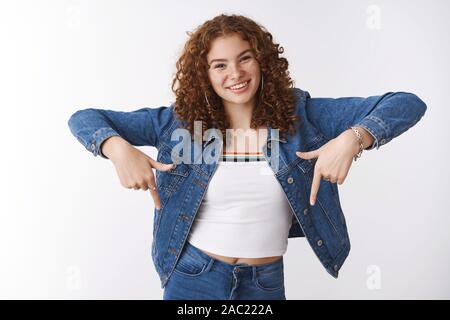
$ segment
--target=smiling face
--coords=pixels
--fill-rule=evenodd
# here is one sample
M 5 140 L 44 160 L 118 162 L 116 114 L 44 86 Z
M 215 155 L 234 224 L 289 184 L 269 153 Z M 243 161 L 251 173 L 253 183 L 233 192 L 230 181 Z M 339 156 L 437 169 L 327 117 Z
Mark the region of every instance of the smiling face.
M 260 82 L 260 66 L 248 41 L 243 40 L 239 34 L 235 34 L 217 38 L 212 42 L 210 50 L 207 55 L 207 61 L 210 66 L 208 72 L 208 76 L 213 88 L 217 95 L 221 97 L 225 108 L 234 106 L 249 107 L 253 108 L 255 104 L 255 95 L 258 90 Z M 235 85 L 247 82 L 246 86 L 242 88 L 229 88 Z

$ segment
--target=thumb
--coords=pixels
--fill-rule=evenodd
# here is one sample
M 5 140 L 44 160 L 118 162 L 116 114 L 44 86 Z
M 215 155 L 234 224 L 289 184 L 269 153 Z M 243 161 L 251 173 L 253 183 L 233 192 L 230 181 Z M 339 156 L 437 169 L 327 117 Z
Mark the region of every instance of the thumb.
M 310 159 L 318 157 L 318 151 L 316 150 L 312 150 L 314 151 L 306 152 L 302 152 L 298 151 L 297 150 L 296 155 L 303 159 Z

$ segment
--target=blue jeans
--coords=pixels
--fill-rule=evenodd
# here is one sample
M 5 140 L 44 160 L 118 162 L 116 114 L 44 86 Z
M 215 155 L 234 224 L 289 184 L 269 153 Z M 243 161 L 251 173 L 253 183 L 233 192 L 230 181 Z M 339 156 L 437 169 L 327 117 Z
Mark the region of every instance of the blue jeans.
M 234 264 L 230 264 L 216 259 L 208 255 L 188 242 L 186 242 L 180 257 L 171 276 L 164 289 L 163 300 L 285 300 L 283 257 L 269 264 L 258 265 L 252 266 L 244 263 Z

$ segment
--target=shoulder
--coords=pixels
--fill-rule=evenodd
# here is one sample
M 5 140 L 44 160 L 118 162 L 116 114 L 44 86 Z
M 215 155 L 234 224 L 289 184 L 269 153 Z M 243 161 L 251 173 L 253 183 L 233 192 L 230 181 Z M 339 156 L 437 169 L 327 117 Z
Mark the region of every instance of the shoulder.
M 298 88 L 292 88 L 292 90 L 295 96 L 295 113 L 298 115 L 304 115 L 307 102 L 310 98 L 310 95 L 308 91 Z
M 179 129 L 188 130 L 184 129 L 187 124 L 187 122 L 180 119 L 175 109 L 176 107 L 175 101 L 168 106 L 164 107 L 157 108 L 159 109 L 159 117 L 160 121 L 159 130 L 159 134 L 161 141 L 168 143 L 171 139 L 172 134 L 175 130 Z
M 293 88 L 292 89 L 292 90 L 296 96 L 296 97 L 304 99 L 307 97 L 309 97 L 309 95 L 308 91 L 305 90 L 300 88 L 295 87 Z

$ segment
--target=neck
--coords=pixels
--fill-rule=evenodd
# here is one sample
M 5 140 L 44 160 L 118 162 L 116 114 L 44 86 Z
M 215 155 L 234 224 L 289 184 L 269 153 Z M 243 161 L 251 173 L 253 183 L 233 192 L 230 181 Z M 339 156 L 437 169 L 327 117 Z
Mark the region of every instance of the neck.
M 245 104 L 224 103 L 224 110 L 227 115 L 230 122 L 231 129 L 243 129 L 245 130 L 250 129 L 251 122 L 254 106 L 253 100 Z

